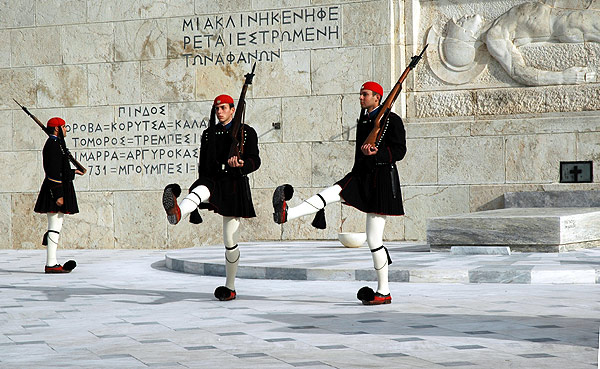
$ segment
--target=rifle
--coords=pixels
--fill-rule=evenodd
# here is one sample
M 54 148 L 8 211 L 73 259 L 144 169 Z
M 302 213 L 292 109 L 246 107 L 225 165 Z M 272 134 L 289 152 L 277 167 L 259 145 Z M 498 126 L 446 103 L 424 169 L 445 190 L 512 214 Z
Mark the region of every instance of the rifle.
M 402 84 L 407 77 L 409 72 L 414 69 L 422 57 L 428 46 L 427 43 L 419 55 L 413 56 L 410 63 L 402 74 L 397 82 L 386 98 L 374 120 L 374 126 L 364 143 L 377 147 L 380 143 L 387 124 L 387 120 L 393 104 L 400 93 L 402 88 Z
M 67 156 L 70 162 L 80 171 L 85 174 L 87 170 L 85 167 L 76 160 L 67 148 L 65 144 L 64 140 L 60 144 L 63 149 L 63 151 Z M 20 104 L 17 100 L 13 98 L 16 104 L 20 106 L 23 111 L 36 122 L 39 127 L 49 136 L 52 135 L 47 132 L 46 128 L 43 123 L 24 106 Z
M 239 159 L 243 153 L 243 128 L 245 113 L 245 97 L 248 86 L 252 84 L 256 63 L 254 63 L 251 72 L 245 75 L 245 81 L 238 101 L 238 105 L 232 120 L 232 126 L 230 130 L 230 134 L 232 139 L 231 149 L 230 147 L 229 157 L 237 156 Z

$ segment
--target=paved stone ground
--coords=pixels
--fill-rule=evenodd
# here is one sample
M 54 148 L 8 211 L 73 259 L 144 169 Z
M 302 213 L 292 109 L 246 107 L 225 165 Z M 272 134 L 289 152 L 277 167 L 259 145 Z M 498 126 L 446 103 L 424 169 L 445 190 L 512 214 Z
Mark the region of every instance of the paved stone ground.
M 223 283 L 223 278 L 174 272 L 164 268 L 165 251 L 147 250 L 59 250 L 60 260 L 76 259 L 79 265 L 73 273 L 65 275 L 46 275 L 42 274 L 44 251 L 0 250 L 0 368 L 284 368 L 288 367 L 349 368 L 597 368 L 600 319 L 600 294 L 597 284 L 499 284 L 391 283 L 394 303 L 383 306 L 363 306 L 355 298 L 356 291 L 368 282 L 239 279 L 237 283 L 238 299 L 230 302 L 217 302 L 212 295 L 214 288 Z

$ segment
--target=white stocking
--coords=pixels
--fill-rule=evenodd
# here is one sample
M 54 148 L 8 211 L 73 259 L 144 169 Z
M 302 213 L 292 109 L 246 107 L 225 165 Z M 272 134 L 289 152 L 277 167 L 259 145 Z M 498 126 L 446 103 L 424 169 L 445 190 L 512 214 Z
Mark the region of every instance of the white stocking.
M 60 233 L 62 226 L 64 218 L 64 213 L 47 213 L 48 222 L 47 245 L 47 253 L 46 266 L 54 266 L 58 264 L 56 256 Z
M 326 205 L 335 202 L 339 202 L 341 199 L 339 195 L 342 189 L 339 185 L 335 185 L 323 190 L 318 194 L 322 196 L 323 200 L 319 196 L 315 195 L 304 201 L 299 205 L 288 209 L 287 219 L 288 221 L 299 217 L 308 215 L 316 213 Z M 324 199 L 326 204 L 322 204 Z
M 372 257 L 378 280 L 377 292 L 383 295 L 386 295 L 390 293 L 388 281 L 388 259 L 387 252 L 384 248 L 379 248 L 383 245 L 383 234 L 386 220 L 386 216 L 370 213 L 368 213 L 366 219 L 366 226 L 367 242 L 370 250 L 380 249 L 378 251 L 372 252 Z
M 209 200 L 210 196 L 210 192 L 208 188 L 204 184 L 196 187 L 179 203 L 179 207 L 181 212 L 181 218 L 183 218 L 195 210 L 201 203 L 205 203 Z
M 237 244 L 239 237 L 240 217 L 223 217 L 223 239 L 225 247 L 226 282 L 225 286 L 231 290 L 235 290 L 235 279 L 238 267 L 240 255 L 240 251 Z

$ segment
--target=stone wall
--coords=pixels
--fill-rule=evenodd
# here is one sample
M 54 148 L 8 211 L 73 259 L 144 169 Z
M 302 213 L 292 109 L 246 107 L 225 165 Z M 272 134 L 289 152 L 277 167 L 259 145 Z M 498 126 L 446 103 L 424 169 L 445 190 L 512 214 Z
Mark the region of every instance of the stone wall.
M 160 201 L 163 185 L 177 181 L 184 189 L 196 179 L 198 140 L 207 123 L 211 102 L 215 95 L 226 92 L 237 98 L 245 75 L 256 60 L 256 76 L 248 94 L 246 121 L 258 131 L 263 165 L 251 178 L 257 218 L 243 222 L 242 240 L 334 239 L 338 231 L 363 231 L 364 215 L 339 204 L 327 206 L 328 230 L 312 229 L 309 219 L 278 226 L 271 221 L 271 194 L 276 185 L 288 182 L 297 187 L 293 205 L 343 176 L 352 166 L 354 126 L 359 109 L 357 91 L 364 80 L 378 80 L 388 92 L 413 54 L 420 50 L 432 25 L 442 28 L 450 18 L 478 12 L 489 22 L 523 1 L 438 1 L 270 0 L 218 1 L 25 0 L 17 2 L 0 2 L 0 128 L 5 144 L 1 149 L 0 216 L 2 248 L 39 248 L 47 218 L 31 211 L 43 176 L 40 151 L 46 136 L 11 100 L 16 98 L 43 121 L 55 115 L 66 119 L 69 129 L 67 142 L 75 156 L 89 168 L 88 174 L 75 180 L 81 213 L 66 218 L 61 247 L 86 248 L 179 248 L 221 242 L 221 218 L 203 211 L 204 224 L 195 226 L 185 221 L 176 227 L 168 226 Z M 492 57 L 474 80 L 459 85 L 448 83 L 434 74 L 429 53 L 408 79 L 394 109 L 406 118 L 408 154 L 399 167 L 407 216 L 390 218 L 384 235 L 389 240 L 425 239 L 425 218 L 502 206 L 498 196 L 507 191 L 555 189 L 596 189 L 597 185 L 565 185 L 557 183 L 559 160 L 595 160 L 598 155 L 600 84 L 525 87 L 512 79 Z M 554 69 L 580 64 L 595 66 L 600 49 L 598 43 L 556 44 L 526 47 L 525 55 L 540 67 Z

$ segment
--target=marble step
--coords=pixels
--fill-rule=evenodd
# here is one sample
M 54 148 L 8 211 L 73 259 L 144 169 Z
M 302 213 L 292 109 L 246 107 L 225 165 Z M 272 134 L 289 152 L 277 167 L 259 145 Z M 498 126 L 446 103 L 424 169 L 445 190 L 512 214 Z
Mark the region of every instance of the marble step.
M 600 245 L 600 208 L 583 208 L 509 208 L 431 218 L 427 220 L 427 241 L 430 245 L 431 250 L 449 250 L 453 246 L 508 246 L 514 251 L 559 252 L 582 248 L 593 247 Z
M 541 191 L 519 192 L 508 192 L 503 195 L 504 199 L 504 208 L 532 208 L 543 207 L 547 208 L 556 207 L 578 207 L 589 208 L 600 207 L 600 191 L 591 191 L 580 190 L 576 191 Z

